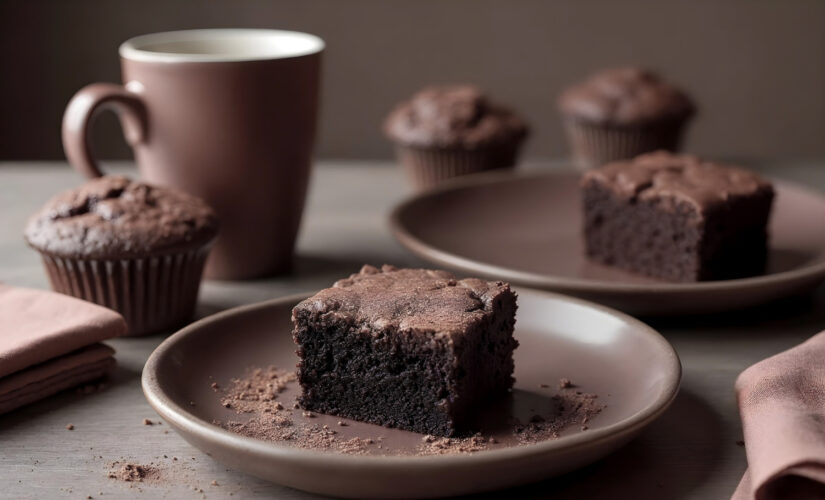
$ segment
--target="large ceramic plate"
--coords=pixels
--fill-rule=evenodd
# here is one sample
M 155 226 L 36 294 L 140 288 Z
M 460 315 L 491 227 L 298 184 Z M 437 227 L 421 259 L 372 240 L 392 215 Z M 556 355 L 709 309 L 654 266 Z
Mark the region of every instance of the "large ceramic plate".
M 560 474 L 596 460 L 629 441 L 668 407 L 678 391 L 681 369 L 677 355 L 667 341 L 645 324 L 613 310 L 551 293 L 521 289 L 515 335 L 521 344 L 515 355 L 517 381 L 508 408 L 518 416 L 528 408 L 549 403 L 561 376 L 573 380 L 581 390 L 598 394 L 607 407 L 582 430 L 578 425 L 564 431 L 560 438 L 528 445 L 500 443 L 496 448 L 470 454 L 429 456 L 400 456 L 393 453 L 411 442 L 422 443 L 418 434 L 351 421 L 347 427 L 334 427 L 363 438 L 384 437 L 382 456 L 357 456 L 295 448 L 287 445 L 240 436 L 211 423 L 239 417 L 221 405 L 210 385 L 214 380 L 222 384 L 256 366 L 293 367 L 297 361 L 291 337 L 290 310 L 301 297 L 286 298 L 231 310 L 196 322 L 163 342 L 148 360 L 143 373 L 143 389 L 151 405 L 189 442 L 230 467 L 288 486 L 317 493 L 356 498 L 441 497 L 507 487 Z M 298 390 L 294 387 L 279 396 L 288 408 Z M 319 416 L 313 420 L 334 425 L 340 418 Z
M 751 306 L 782 297 L 808 291 L 825 280 L 825 197 L 798 186 L 776 180 L 777 195 L 770 224 L 771 243 L 768 268 L 764 275 L 740 279 L 695 283 L 669 283 L 638 276 L 591 262 L 583 257 L 581 230 L 581 210 L 578 185 L 579 174 L 550 172 L 523 174 L 499 173 L 483 174 L 456 180 L 440 189 L 419 195 L 401 204 L 392 214 L 390 224 L 395 237 L 406 247 L 424 259 L 460 272 L 573 295 L 617 308 L 633 314 L 667 314 L 706 313 Z

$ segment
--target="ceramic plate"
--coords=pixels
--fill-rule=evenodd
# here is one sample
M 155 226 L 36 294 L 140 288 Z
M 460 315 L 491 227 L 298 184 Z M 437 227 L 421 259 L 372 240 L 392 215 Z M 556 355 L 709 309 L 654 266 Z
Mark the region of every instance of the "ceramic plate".
M 516 284 L 560 292 L 591 300 L 638 315 L 706 313 L 751 306 L 785 296 L 809 291 L 825 279 L 825 197 L 790 183 L 774 181 L 777 195 L 770 223 L 771 245 L 767 272 L 763 275 L 741 279 L 694 283 L 668 283 L 635 275 L 588 261 L 583 257 L 581 210 L 578 185 L 580 173 L 551 173 L 523 174 L 501 173 L 483 174 L 456 180 L 439 189 L 419 195 L 401 204 L 391 215 L 391 228 L 396 238 L 415 254 L 438 265 L 471 275 L 504 280 Z
M 601 306 L 545 292 L 520 289 L 516 336 L 521 344 L 515 353 L 517 383 L 503 410 L 520 418 L 538 405 L 550 405 L 560 377 L 570 378 L 582 391 L 598 394 L 606 409 L 590 421 L 587 431 L 572 425 L 556 439 L 525 445 L 502 441 L 492 449 L 466 454 L 423 456 L 398 454 L 412 443 L 422 443 L 419 434 L 347 420 L 348 427 L 334 427 L 347 435 L 383 440 L 384 448 L 372 455 L 350 455 L 329 451 L 313 451 L 246 437 L 222 429 L 212 422 L 240 418 L 232 410 L 223 408 L 210 383 L 225 384 L 250 368 L 271 365 L 290 369 L 297 361 L 291 335 L 290 310 L 302 297 L 285 298 L 226 311 L 194 323 L 164 341 L 150 357 L 143 372 L 142 385 L 148 401 L 187 441 L 228 466 L 287 486 L 316 493 L 356 498 L 442 497 L 496 489 L 544 479 L 593 462 L 627 442 L 666 410 L 678 391 L 681 370 L 678 357 L 666 340 L 644 323 Z M 298 388 L 293 386 L 278 397 L 297 418 L 302 418 L 300 410 L 291 410 Z M 340 418 L 317 415 L 313 421 L 334 426 Z

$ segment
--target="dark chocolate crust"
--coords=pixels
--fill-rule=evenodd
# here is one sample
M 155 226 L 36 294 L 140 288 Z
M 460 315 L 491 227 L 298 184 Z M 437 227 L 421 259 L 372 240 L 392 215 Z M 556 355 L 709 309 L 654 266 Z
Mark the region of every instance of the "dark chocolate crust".
M 472 150 L 505 145 L 512 146 L 520 144 L 529 133 L 527 123 L 513 111 L 491 101 L 478 89 L 471 86 L 460 86 L 430 87 L 418 92 L 410 99 L 399 104 L 386 119 L 384 127 L 385 134 L 392 140 L 404 146 L 423 148 L 459 148 Z
M 634 67 L 627 67 L 606 70 L 593 75 L 585 81 L 564 91 L 558 101 L 559 108 L 563 115 L 569 119 L 595 124 L 619 126 L 639 127 L 664 122 L 682 122 L 695 113 L 695 105 L 686 93 L 649 71 Z
M 693 156 L 657 152 L 640 156 L 633 160 L 616 162 L 586 173 L 582 179 L 585 248 L 588 258 L 638 273 L 671 281 L 686 282 L 737 278 L 758 274 L 764 271 L 767 255 L 767 225 L 774 196 L 772 185 L 756 174 L 741 168 L 703 161 Z
M 175 252 L 206 244 L 217 235 L 217 219 L 212 209 L 201 199 L 173 189 L 153 186 L 118 176 L 107 176 L 92 180 L 78 188 L 61 193 L 53 198 L 31 217 L 25 231 L 25 238 L 29 245 L 44 253 L 61 257 L 87 259 L 122 259 Z
M 474 279 L 458 280 L 445 271 L 365 267 L 360 272 L 300 303 L 293 309 L 294 337 L 299 354 L 298 378 L 304 392 L 298 401 L 304 409 L 435 435 L 448 435 L 469 430 L 472 425 L 472 409 L 485 400 L 506 394 L 513 384 L 513 351 L 518 344 L 512 335 L 515 321 L 516 295 L 507 284 Z

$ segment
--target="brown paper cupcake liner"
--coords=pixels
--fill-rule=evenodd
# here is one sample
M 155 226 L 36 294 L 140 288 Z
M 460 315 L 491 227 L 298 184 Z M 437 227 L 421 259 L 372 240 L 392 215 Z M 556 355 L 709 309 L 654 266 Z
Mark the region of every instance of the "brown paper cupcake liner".
M 612 161 L 632 158 L 641 154 L 662 149 L 675 152 L 679 149 L 684 128 L 684 121 L 673 122 L 644 127 L 622 127 L 598 125 L 594 125 L 573 120 L 566 120 L 565 129 L 574 161 L 579 168 L 590 168 L 599 166 Z
M 43 253 L 42 258 L 53 290 L 110 308 L 123 315 L 129 327 L 129 336 L 143 335 L 180 326 L 190 319 L 194 314 L 203 268 L 209 251 L 208 247 L 175 254 L 116 260 L 87 260 L 57 257 Z
M 477 149 L 477 150 L 421 148 L 398 145 L 396 149 L 397 156 L 410 181 L 420 190 L 426 189 L 436 185 L 444 180 L 464 175 L 500 168 L 509 168 L 515 166 L 520 144 Z

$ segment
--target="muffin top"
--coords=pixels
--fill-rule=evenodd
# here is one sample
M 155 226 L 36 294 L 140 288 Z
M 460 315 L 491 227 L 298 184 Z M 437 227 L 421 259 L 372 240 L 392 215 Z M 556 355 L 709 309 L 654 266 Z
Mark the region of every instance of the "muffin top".
M 663 80 L 657 74 L 635 67 L 625 67 L 603 71 L 592 76 L 584 82 L 569 88 L 561 94 L 558 103 L 560 111 L 569 118 L 600 124 L 627 125 L 643 125 L 658 121 L 686 119 L 696 111 L 692 101 L 683 91 Z
M 385 134 L 393 141 L 409 146 L 427 148 L 457 148 L 474 149 L 486 146 L 501 144 L 509 144 L 523 140 L 528 135 L 528 127 L 525 121 L 511 110 L 491 102 L 480 90 L 472 86 L 459 85 L 455 86 L 431 87 L 421 90 L 410 99 L 399 104 L 386 119 L 384 127 Z
M 42 252 L 56 256 L 85 259 L 112 259 L 140 257 L 174 252 L 206 244 L 217 235 L 217 218 L 212 209 L 202 200 L 177 190 L 149 185 L 119 176 L 107 176 L 95 179 L 75 189 L 58 194 L 31 217 L 25 230 L 25 238 L 29 245 Z
M 691 155 L 670 153 L 665 151 L 659 151 L 641 155 L 631 160 L 613 162 L 585 173 L 583 179 L 583 184 L 595 182 L 608 186 L 618 195 L 624 198 L 641 200 L 652 199 L 674 198 L 691 203 L 700 209 L 704 209 L 722 205 L 732 198 L 759 195 L 773 196 L 773 188 L 769 182 L 757 174 L 740 167 L 710 162 Z

